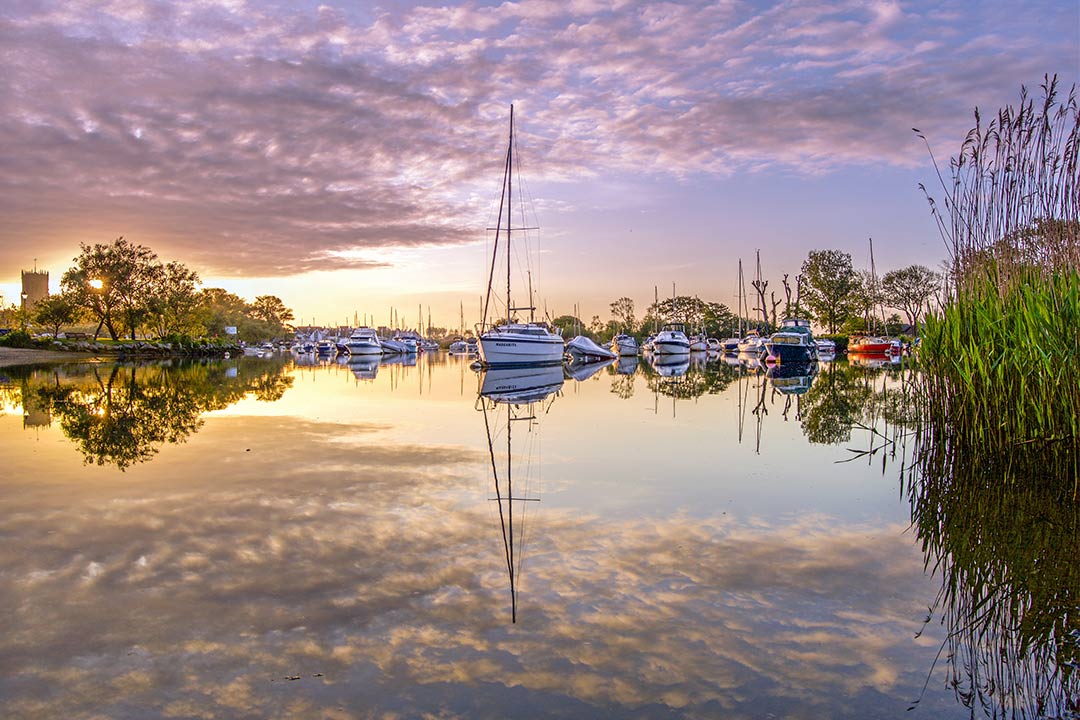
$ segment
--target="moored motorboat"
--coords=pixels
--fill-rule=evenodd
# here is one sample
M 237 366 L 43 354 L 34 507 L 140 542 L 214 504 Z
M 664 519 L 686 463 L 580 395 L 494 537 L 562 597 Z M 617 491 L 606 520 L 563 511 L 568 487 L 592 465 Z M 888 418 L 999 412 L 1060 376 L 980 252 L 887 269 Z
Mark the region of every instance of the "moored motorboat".
M 809 321 L 801 318 L 788 318 L 783 321 L 780 329 L 769 337 L 765 344 L 768 357 L 772 357 L 782 363 L 809 362 L 817 358 L 817 347 L 812 334 Z
M 610 350 L 599 345 L 586 336 L 579 335 L 566 342 L 565 346 L 566 352 L 570 354 L 574 359 L 596 361 L 616 358 L 616 354 Z
M 684 331 L 684 326 L 680 323 L 671 323 L 664 326 L 652 341 L 653 352 L 662 355 L 690 355 L 690 342 Z
M 893 339 L 876 336 L 860 336 L 851 336 L 848 343 L 848 352 L 856 354 L 884 354 L 889 352 L 893 344 Z
M 750 330 L 743 339 L 738 342 L 737 346 L 739 354 L 745 354 L 758 356 L 764 355 L 766 351 L 765 344 L 765 338 L 761 336 L 756 330 Z
M 639 347 L 635 338 L 630 335 L 621 333 L 614 336 L 611 343 L 611 348 L 614 353 L 620 357 L 637 356 L 639 353 Z
M 688 337 L 690 352 L 706 352 L 708 349 L 707 337 L 703 334 L 699 334 Z
M 379 340 L 377 334 L 373 329 L 366 327 L 361 327 L 353 331 L 345 342 L 345 346 L 348 353 L 353 356 L 368 355 L 381 355 L 383 351 L 381 342 Z

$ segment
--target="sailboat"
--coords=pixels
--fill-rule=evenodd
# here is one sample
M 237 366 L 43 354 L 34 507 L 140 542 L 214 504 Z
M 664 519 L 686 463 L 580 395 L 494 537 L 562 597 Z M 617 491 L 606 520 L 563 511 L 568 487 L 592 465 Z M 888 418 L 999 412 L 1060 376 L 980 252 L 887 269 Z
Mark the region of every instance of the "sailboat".
M 849 354 L 859 354 L 882 355 L 892 353 L 899 354 L 899 342 L 887 337 L 868 334 L 852 336 L 849 340 L 848 349 Z M 870 245 L 871 284 L 876 288 L 876 269 L 874 264 L 872 238 L 870 238 Z M 873 309 L 869 311 L 872 318 Z M 884 311 L 882 319 L 884 324 Z
M 526 365 L 561 364 L 564 352 L 563 338 L 545 324 L 534 321 L 535 308 L 530 299 L 529 307 L 514 307 L 511 298 L 511 231 L 537 229 L 524 227 L 513 228 L 511 220 L 513 184 L 515 180 L 514 152 L 515 148 L 513 106 L 511 104 L 509 140 L 505 158 L 503 183 L 499 204 L 499 213 L 482 321 L 479 330 L 479 346 L 481 361 L 487 367 Z M 494 295 L 493 282 L 501 243 L 506 256 L 506 322 L 492 326 L 487 325 L 488 312 Z M 515 322 L 515 312 L 526 310 L 530 313 L 530 322 Z

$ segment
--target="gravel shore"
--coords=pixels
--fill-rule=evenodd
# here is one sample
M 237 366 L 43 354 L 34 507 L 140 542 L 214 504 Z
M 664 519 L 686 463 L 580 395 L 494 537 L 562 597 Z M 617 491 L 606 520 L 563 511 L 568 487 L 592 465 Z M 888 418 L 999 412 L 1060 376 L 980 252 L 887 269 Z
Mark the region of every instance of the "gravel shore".
M 0 347 L 0 367 L 70 361 L 85 361 L 94 357 L 85 353 L 47 350 L 11 348 Z

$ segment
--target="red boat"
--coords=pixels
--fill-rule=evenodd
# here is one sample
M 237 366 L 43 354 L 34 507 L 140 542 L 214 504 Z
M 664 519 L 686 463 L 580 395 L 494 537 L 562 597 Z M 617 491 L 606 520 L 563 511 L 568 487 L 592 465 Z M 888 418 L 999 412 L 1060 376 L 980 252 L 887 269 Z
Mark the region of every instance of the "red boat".
M 893 342 L 891 339 L 872 336 L 857 336 L 850 339 L 848 345 L 848 352 L 858 354 L 882 354 L 891 353 L 893 346 Z

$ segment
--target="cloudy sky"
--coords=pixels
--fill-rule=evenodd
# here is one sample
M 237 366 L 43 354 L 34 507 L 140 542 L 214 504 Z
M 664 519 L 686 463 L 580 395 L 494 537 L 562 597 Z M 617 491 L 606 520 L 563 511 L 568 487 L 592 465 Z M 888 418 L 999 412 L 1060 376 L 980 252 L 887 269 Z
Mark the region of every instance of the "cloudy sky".
M 0 8 L 0 287 L 5 303 L 17 300 L 19 271 L 37 265 L 58 280 L 82 243 L 108 242 L 120 235 L 198 270 L 206 286 L 223 286 L 248 298 L 277 293 L 301 320 L 333 323 L 368 313 L 385 323 L 393 306 L 407 319 L 429 305 L 436 325 L 457 325 L 461 303 L 470 324 L 486 282 L 486 236 L 499 190 L 509 105 L 515 104 L 522 167 L 541 231 L 534 279 L 549 312 L 608 316 L 608 302 L 627 294 L 644 310 L 656 287 L 734 304 L 737 259 L 752 265 L 757 248 L 772 289 L 814 249 L 841 248 L 866 267 L 871 236 L 879 269 L 942 262 L 946 253 L 916 184 L 935 180 L 926 149 L 910 129 L 926 132 L 939 159 L 955 153 L 977 105 L 989 112 L 1016 100 L 1021 84 L 1036 88 L 1046 73 L 1058 73 L 1067 86 L 1080 78 L 1080 2 L 704 2 L 639 3 L 622 0 L 538 0 L 433 4 L 394 0 L 321 4 L 304 0 L 83 1 L 7 0 Z

